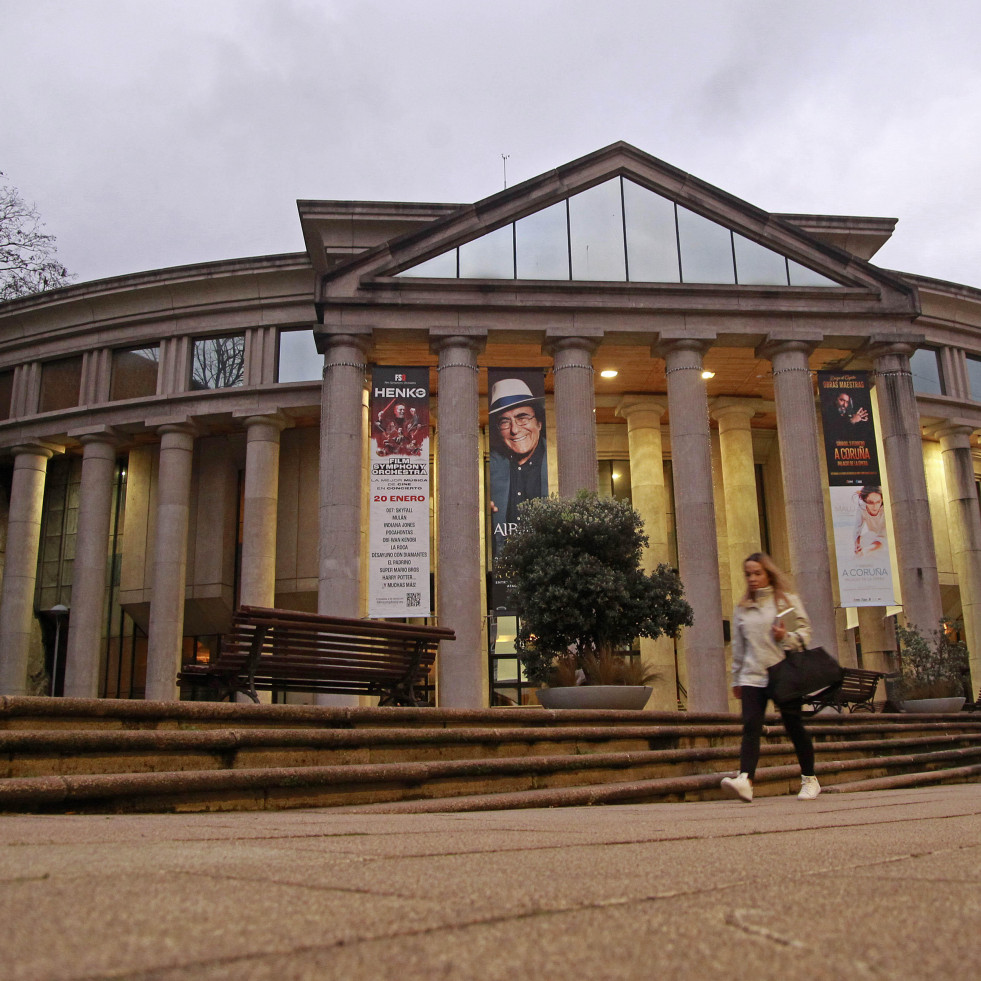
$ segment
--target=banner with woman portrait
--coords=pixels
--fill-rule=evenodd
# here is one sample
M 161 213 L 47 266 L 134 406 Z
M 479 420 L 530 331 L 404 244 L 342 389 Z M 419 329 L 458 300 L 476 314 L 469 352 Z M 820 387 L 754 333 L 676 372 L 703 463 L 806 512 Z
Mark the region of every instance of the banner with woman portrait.
M 888 542 L 887 505 L 881 482 L 872 407 L 870 373 L 862 371 L 847 373 L 820 370 L 818 374 L 819 397 L 824 435 L 841 607 L 890 606 L 895 604 Z
M 545 412 L 544 369 L 490 368 L 488 372 L 489 487 L 488 492 L 488 525 L 492 542 L 492 609 L 499 614 L 515 612 L 506 581 L 497 571 L 498 553 L 517 524 L 519 505 L 527 500 L 549 496 Z
M 370 440 L 369 525 L 369 617 L 426 617 L 431 613 L 430 564 L 429 368 L 374 366 L 369 401 Z

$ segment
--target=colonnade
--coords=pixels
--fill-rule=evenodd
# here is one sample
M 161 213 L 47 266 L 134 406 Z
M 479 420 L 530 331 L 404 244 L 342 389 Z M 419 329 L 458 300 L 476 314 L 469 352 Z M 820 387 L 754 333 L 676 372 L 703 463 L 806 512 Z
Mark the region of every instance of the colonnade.
M 723 712 L 727 706 L 722 607 L 709 403 L 702 375 L 703 357 L 715 337 L 659 334 L 651 354 L 666 361 L 667 395 L 624 395 L 617 410 L 627 423 L 634 500 L 651 541 L 646 566 L 669 560 L 660 420 L 668 410 L 679 567 L 696 620 L 685 633 L 690 709 Z M 444 644 L 438 661 L 440 705 L 473 708 L 486 703 L 480 527 L 480 457 L 478 359 L 486 344 L 486 331 L 431 331 L 430 346 L 437 356 L 439 419 L 437 456 L 438 618 L 456 631 L 456 641 Z M 318 609 L 325 614 L 360 616 L 364 429 L 363 394 L 371 331 L 326 330 L 319 335 L 325 356 L 321 409 Z M 816 413 L 808 357 L 821 338 L 769 336 L 756 355 L 771 360 L 791 567 L 815 627 L 815 642 L 836 650 L 833 591 Z M 940 589 L 927 499 L 918 413 L 909 366 L 912 344 L 887 337 L 870 344 L 879 386 L 879 417 L 894 518 L 898 572 L 906 618 L 924 629 L 940 619 Z M 196 430 L 190 419 L 159 426 L 160 454 L 148 647 L 146 698 L 174 699 L 182 640 L 192 460 Z M 97 692 L 110 513 L 117 435 L 106 428 L 73 434 L 83 445 L 78 529 L 64 694 L 94 698 Z M 25 693 L 46 461 L 60 448 L 40 443 L 15 447 L 6 561 L 0 603 L 0 693 Z M 274 413 L 244 416 L 246 455 L 240 595 L 242 604 L 273 605 L 280 433 L 288 421 Z M 592 357 L 601 336 L 547 336 L 545 350 L 553 356 L 559 494 L 597 489 L 597 456 Z M 968 644 L 977 653 L 981 635 L 981 526 L 967 426 L 952 424 L 939 431 Z M 750 421 L 758 400 L 723 399 L 713 403 L 724 473 L 728 555 L 723 556 L 738 589 L 742 558 L 760 545 Z M 660 642 L 643 647 L 653 665 L 670 663 L 671 645 Z M 974 678 L 981 678 L 981 664 L 974 652 Z

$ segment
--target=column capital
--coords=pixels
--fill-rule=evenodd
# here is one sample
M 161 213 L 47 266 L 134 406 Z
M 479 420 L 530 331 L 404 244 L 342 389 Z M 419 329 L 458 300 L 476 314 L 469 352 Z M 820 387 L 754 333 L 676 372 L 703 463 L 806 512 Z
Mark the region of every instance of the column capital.
M 768 334 L 754 351 L 755 357 L 772 360 L 775 355 L 787 353 L 802 353 L 808 356 L 824 341 L 823 333 L 816 331 L 800 331 L 790 335 Z
M 200 431 L 198 426 L 191 419 L 187 419 L 182 421 L 171 421 L 160 424 L 155 427 L 155 432 L 160 436 L 171 434 L 180 434 L 189 436 L 193 438 L 199 435 Z
M 233 412 L 233 418 L 247 430 L 260 426 L 267 426 L 276 428 L 280 432 L 292 425 L 292 420 L 283 413 L 279 411 L 267 413 L 256 413 L 243 410 Z
M 860 350 L 861 354 L 869 356 L 876 360 L 890 356 L 903 356 L 908 357 L 926 342 L 924 333 L 908 332 L 894 332 L 892 333 L 874 333 L 869 336 L 866 342 Z
M 15 458 L 22 455 L 33 455 L 46 459 L 50 459 L 53 455 L 63 453 L 65 449 L 64 445 L 54 443 L 47 441 L 39 441 L 32 443 L 23 443 L 11 446 L 8 451 Z
M 590 358 L 603 340 L 604 331 L 593 328 L 586 328 L 571 334 L 565 328 L 548 328 L 546 332 L 545 340 L 542 346 L 543 353 L 554 356 L 559 353 L 572 351 L 581 352 Z
M 977 427 L 965 422 L 956 420 L 947 420 L 927 429 L 927 434 L 940 440 L 943 449 L 954 448 L 971 448 L 970 439 Z
M 710 416 L 717 421 L 723 418 L 743 418 L 750 420 L 759 413 L 774 410 L 775 404 L 764 399 L 754 398 L 719 397 L 709 400 L 709 408 Z
M 717 334 L 713 331 L 699 330 L 681 332 L 667 331 L 661 332 L 651 346 L 651 351 L 653 356 L 666 359 L 667 354 L 682 351 L 693 351 L 701 355 L 707 352 L 717 339 Z
M 451 348 L 462 348 L 476 355 L 484 351 L 487 341 L 487 330 L 482 328 L 430 328 L 429 333 L 429 346 L 432 353 L 441 354 Z M 449 367 L 448 364 L 441 367 Z
M 367 359 L 372 347 L 373 335 L 371 327 L 325 327 L 313 333 L 317 351 L 325 356 L 325 369 L 335 366 L 367 367 L 367 363 L 341 360 L 331 360 L 331 353 L 340 354 L 341 359 L 350 356 L 338 350 L 344 348 L 354 348 L 362 359 Z
M 68 436 L 78 440 L 84 447 L 91 444 L 104 443 L 115 447 L 120 440 L 120 435 L 113 427 L 107 426 L 89 427 L 84 429 L 70 430 Z
M 660 397 L 649 395 L 628 393 L 623 395 L 615 409 L 615 414 L 626 419 L 649 413 L 657 415 L 658 423 L 667 410 L 667 396 Z

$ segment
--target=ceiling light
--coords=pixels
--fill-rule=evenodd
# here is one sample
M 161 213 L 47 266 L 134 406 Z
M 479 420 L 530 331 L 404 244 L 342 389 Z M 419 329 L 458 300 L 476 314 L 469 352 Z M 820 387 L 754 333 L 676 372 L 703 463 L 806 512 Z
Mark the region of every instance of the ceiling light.
M 702 379 L 708 380 L 715 377 L 715 372 L 708 370 L 704 370 L 701 374 Z
M 612 378 L 617 377 L 618 371 L 614 369 L 607 369 L 600 372 L 601 377 L 606 378 Z

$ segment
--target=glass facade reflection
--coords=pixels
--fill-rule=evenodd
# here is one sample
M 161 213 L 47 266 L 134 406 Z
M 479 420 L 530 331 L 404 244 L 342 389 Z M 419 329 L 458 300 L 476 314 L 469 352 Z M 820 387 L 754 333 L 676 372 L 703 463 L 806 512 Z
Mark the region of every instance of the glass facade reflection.
M 400 272 L 399 276 L 420 278 L 512 279 L 596 282 L 703 283 L 766 286 L 837 286 L 836 282 L 672 201 L 620 175 Z
M 930 394 L 941 395 L 945 394 L 944 385 L 939 363 L 938 352 L 931 349 L 919 349 L 910 356 L 910 365 L 914 391 L 921 394 Z
M 625 281 L 626 275 L 623 212 L 620 179 L 613 179 L 569 198 L 569 225 L 573 280 L 586 281 Z
M 517 278 L 532 280 L 570 280 L 567 207 L 564 201 L 518 220 L 515 224 L 515 265 Z
M 279 340 L 277 379 L 281 383 L 321 380 L 323 375 L 323 356 L 317 352 L 312 332 L 308 329 L 280 331 Z

